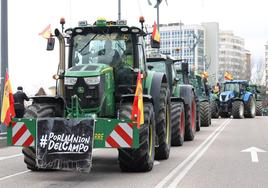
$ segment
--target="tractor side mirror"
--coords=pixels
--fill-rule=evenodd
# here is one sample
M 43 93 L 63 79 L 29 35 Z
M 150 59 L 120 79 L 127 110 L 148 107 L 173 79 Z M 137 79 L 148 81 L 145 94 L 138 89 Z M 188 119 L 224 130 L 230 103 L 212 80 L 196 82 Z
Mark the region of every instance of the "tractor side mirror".
M 55 42 L 55 38 L 50 37 L 50 38 L 47 39 L 47 51 L 52 51 L 54 48 Z

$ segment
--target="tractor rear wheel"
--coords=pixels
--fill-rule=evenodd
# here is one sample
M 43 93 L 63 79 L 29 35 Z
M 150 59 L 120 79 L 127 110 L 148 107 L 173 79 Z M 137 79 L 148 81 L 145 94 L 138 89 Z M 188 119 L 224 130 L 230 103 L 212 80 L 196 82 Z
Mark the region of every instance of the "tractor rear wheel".
M 186 121 L 185 125 L 185 141 L 190 141 L 194 140 L 194 138 L 196 130 L 196 104 L 194 96 L 194 93 L 192 92 L 189 97 L 191 98 L 190 103 L 188 104 L 186 104 L 185 117 Z
M 250 96 L 248 102 L 245 104 L 244 109 L 245 107 L 244 116 L 247 118 L 254 118 L 256 114 L 256 102 L 253 96 Z
M 24 116 L 26 118 L 28 118 L 53 117 L 55 116 L 55 105 L 43 103 L 41 104 L 35 103 L 33 104 L 27 108 L 26 109 Z M 23 155 L 24 153 L 24 161 L 26 164 L 28 169 L 32 170 L 33 171 L 37 171 L 44 170 L 37 167 L 36 160 L 36 151 L 34 147 L 24 147 L 22 150 Z M 47 168 L 46 170 L 48 170 Z
M 211 101 L 211 118 L 219 118 L 219 111 L 218 102 L 216 101 Z
M 171 144 L 173 146 L 181 146 L 183 145 L 185 129 L 185 117 L 184 104 L 181 102 L 172 102 L 171 105 L 171 125 L 172 129 Z
M 211 117 L 210 106 L 209 102 L 205 101 L 204 101 L 200 103 L 200 112 L 201 122 L 201 126 L 207 127 L 210 126 L 211 122 Z
M 244 105 L 242 101 L 234 101 L 232 104 L 232 112 L 233 118 L 238 119 L 242 119 L 244 116 Z
M 159 104 L 159 111 L 156 118 L 156 132 L 158 140 L 158 145 L 155 149 L 155 158 L 160 160 L 164 159 L 168 159 L 169 157 L 171 142 L 171 133 L 170 114 L 170 95 L 168 87 L 166 84 L 162 84 L 161 87 L 160 91 Z
M 145 101 L 144 106 L 144 123 L 139 129 L 139 148 L 133 149 L 119 149 L 119 154 L 118 158 L 119 160 L 120 168 L 122 171 L 133 172 L 144 172 L 152 170 L 154 162 L 155 150 L 155 121 L 153 105 L 150 103 L 146 103 Z M 130 103 L 125 103 L 127 104 L 122 104 L 119 111 L 119 115 L 120 119 L 129 119 L 131 116 L 132 108 L 132 104 Z
M 263 108 L 262 105 L 262 101 L 256 101 L 256 116 L 262 116 L 262 112 Z

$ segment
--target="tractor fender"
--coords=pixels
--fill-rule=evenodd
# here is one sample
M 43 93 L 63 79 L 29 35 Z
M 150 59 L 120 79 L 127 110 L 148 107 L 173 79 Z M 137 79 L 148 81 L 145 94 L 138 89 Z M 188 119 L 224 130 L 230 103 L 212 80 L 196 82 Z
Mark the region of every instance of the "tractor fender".
M 191 106 L 192 100 L 192 92 L 194 92 L 194 90 L 192 86 L 190 85 L 181 85 L 180 88 L 180 96 L 184 101 L 184 103 L 190 106 Z
M 152 76 L 150 78 L 152 79 L 149 82 L 152 84 L 147 88 L 151 88 L 148 90 L 148 94 L 152 96 L 154 103 L 154 110 L 155 114 L 158 114 L 159 111 L 160 95 L 161 84 L 163 83 L 167 83 L 167 79 L 165 74 L 163 73 L 158 72 L 154 72 Z M 146 81 L 147 83 L 147 80 Z
M 198 97 L 199 98 L 199 102 L 209 102 L 209 100 L 204 98 L 201 98 L 201 99 Z
M 251 95 L 252 97 L 252 93 L 248 92 L 244 92 L 246 93 L 243 95 L 243 100 L 244 102 L 248 102 L 248 101 L 250 97 Z
M 32 99 L 32 103 L 34 104 L 35 103 L 41 104 L 43 103 L 47 104 L 51 104 L 55 105 L 55 110 L 57 115 L 62 116 L 64 115 L 65 103 L 65 101 L 63 97 L 59 96 L 34 96 L 29 98 Z
M 181 97 L 171 97 L 171 102 L 180 102 L 185 103 L 183 98 Z
M 122 95 L 121 97 L 120 104 L 123 103 L 130 102 L 128 103 L 133 103 L 135 95 L 136 94 L 125 94 L 127 95 Z M 143 102 L 149 102 L 153 104 L 154 104 L 152 96 L 148 95 L 144 95 L 143 93 Z
M 243 99 L 237 97 L 232 100 L 233 101 L 239 101 L 246 102 L 244 101 L 243 100 Z

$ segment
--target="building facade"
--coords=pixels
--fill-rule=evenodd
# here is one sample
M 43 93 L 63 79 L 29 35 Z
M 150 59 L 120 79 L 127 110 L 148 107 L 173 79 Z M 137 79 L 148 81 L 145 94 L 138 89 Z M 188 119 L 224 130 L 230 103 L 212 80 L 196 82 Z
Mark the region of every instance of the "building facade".
M 220 31 L 219 36 L 219 72 L 218 70 L 219 76 L 219 81 L 223 81 L 224 79 L 224 73 L 227 71 L 231 73 L 233 75 L 234 79 L 243 79 L 243 71 L 242 71 L 244 67 L 245 58 L 244 39 L 240 37 L 234 35 L 232 31 Z
M 204 61 L 205 63 L 205 54 L 204 31 L 204 27 L 200 25 L 185 25 L 182 23 L 171 23 L 169 24 L 159 24 L 159 28 L 161 40 L 160 39 L 161 45 L 160 52 L 164 54 L 170 55 L 177 59 L 185 59 L 188 61 L 191 71 L 195 71 L 197 73 L 205 71 Z M 149 42 L 149 38 L 147 38 L 147 42 Z M 149 30 L 153 30 L 150 27 Z

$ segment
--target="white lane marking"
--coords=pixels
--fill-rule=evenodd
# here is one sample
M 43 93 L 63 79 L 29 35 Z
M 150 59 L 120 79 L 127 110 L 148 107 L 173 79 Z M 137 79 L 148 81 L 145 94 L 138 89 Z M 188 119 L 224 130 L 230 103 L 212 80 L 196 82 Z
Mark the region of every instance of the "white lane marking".
M 27 170 L 25 171 L 19 172 L 11 175 L 5 176 L 0 178 L 0 181 L 7 180 L 5 179 L 11 178 L 15 176 L 16 176 L 30 172 L 32 170 Z M 14 155 L 5 157 L 1 157 L 0 160 L 3 160 L 11 158 L 18 157 L 24 154 L 16 154 L 18 155 Z M 93 149 L 93 151 L 97 151 L 101 149 L 99 148 L 95 148 L 97 149 Z
M 258 158 L 258 154 L 256 153 L 261 152 L 266 152 L 266 151 L 256 147 L 252 147 L 248 148 L 244 150 L 240 151 L 243 152 L 250 152 L 251 154 L 251 158 L 252 162 L 258 163 L 259 162 Z
M 160 163 L 160 162 L 155 160 L 154 162 L 154 166 L 161 164 Z
M 6 140 L 8 138 L 6 137 L 0 137 L 0 140 Z
M 18 154 L 8 156 L 0 157 L 0 161 L 13 158 L 19 157 L 23 155 L 22 153 Z
M 30 172 L 30 170 L 26 170 L 26 171 L 19 172 L 8 176 L 1 177 L 0 180 L 1 181 L 5 180 L 9 178 L 11 178 L 15 176 L 16 176 Z
M 183 178 L 191 169 L 194 165 L 203 155 L 215 140 L 218 136 L 230 122 L 232 120 L 230 120 L 220 128 L 217 132 L 205 146 L 190 162 L 178 175 L 168 187 L 169 188 L 176 188 Z
M 178 165 L 161 181 L 154 187 L 157 188 L 161 188 L 166 187 L 165 185 L 170 181 L 174 180 L 173 181 L 172 183 L 176 180 L 175 184 L 177 185 L 181 180 L 184 176 L 190 169 L 193 165 L 203 154 L 208 148 L 211 144 L 221 132 L 225 127 L 227 125 L 230 123 L 231 119 L 227 119 L 212 133 L 211 134 L 208 138 L 189 155 L 183 162 Z M 175 177 L 173 176 L 177 175 L 182 177 L 178 177 L 178 179 L 177 181 L 177 177 Z M 183 169 L 185 166 L 186 171 L 182 171 L 182 167 Z M 187 165 L 186 167 L 187 163 L 189 163 L 188 166 Z M 201 150 L 200 152 L 199 154 L 199 150 Z M 195 161 L 194 163 L 192 162 Z

